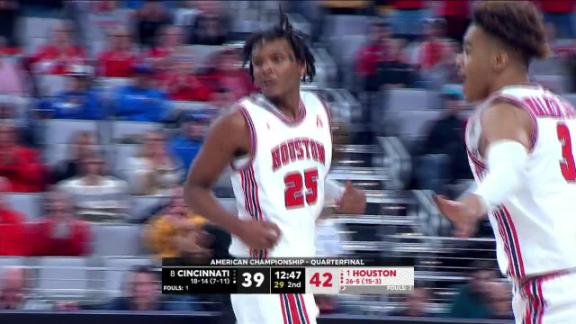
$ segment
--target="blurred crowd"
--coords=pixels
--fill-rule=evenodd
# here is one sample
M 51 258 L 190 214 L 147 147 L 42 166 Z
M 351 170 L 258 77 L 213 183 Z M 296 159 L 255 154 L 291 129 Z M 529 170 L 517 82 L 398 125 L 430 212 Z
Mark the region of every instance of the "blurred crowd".
M 211 120 L 228 109 L 237 100 L 255 91 L 249 73 L 243 68 L 240 44 L 246 35 L 232 30 L 234 14 L 225 1 L 152 1 L 148 0 L 100 1 L 28 1 L 0 0 L 0 180 L 0 256 L 89 256 L 93 250 L 92 226 L 98 223 L 132 223 L 130 199 L 136 196 L 164 196 L 170 199 L 153 207 L 136 221 L 144 226 L 140 244 L 155 258 L 199 255 L 226 256 L 229 236 L 186 207 L 182 197 L 182 184 L 188 168 L 201 147 L 203 137 Z M 460 82 L 456 60 L 468 22 L 472 1 L 381 1 L 366 1 L 360 12 L 374 15 L 367 32 L 366 40 L 355 52 L 351 71 L 339 71 L 342 75 L 351 72 L 359 82 L 349 89 L 363 103 L 362 122 L 368 124 L 373 119 L 371 106 L 381 100 L 380 91 L 399 88 L 421 88 L 438 90 L 441 94 L 443 113 L 430 126 L 424 138 L 411 152 L 420 166 L 414 174 L 413 187 L 458 193 L 453 186 L 463 179 L 470 179 L 463 140 L 465 120 L 461 113 L 465 101 L 457 87 L 445 87 Z M 148 131 L 129 143 L 137 145 L 135 154 L 126 159 L 119 168 L 111 164 L 98 134 L 87 131 L 75 132 L 69 140 L 66 157 L 54 164 L 47 163 L 38 126 L 47 119 L 104 120 L 151 122 L 166 126 Z M 147 267 L 139 267 L 127 274 L 124 295 L 105 304 L 85 306 L 71 303 L 47 306 L 26 296 L 26 271 L 17 267 L 3 272 L 0 294 L 0 309 L 89 308 L 127 310 L 174 310 L 163 300 L 177 297 L 160 295 L 157 274 Z M 453 317 L 506 318 L 510 317 L 509 288 L 484 264 L 457 294 L 449 310 Z M 554 57 L 576 72 L 575 2 L 568 1 L 538 1 L 545 16 Z M 44 42 L 31 47 L 18 37 L 18 23 L 26 10 L 37 12 L 65 12 L 65 18 L 45 31 Z M 358 1 L 315 1 L 318 10 L 311 10 L 304 4 L 284 2 L 289 11 L 300 14 L 310 21 L 313 31 L 321 30 L 326 17 L 354 7 Z M 12 207 L 4 195 L 14 193 L 43 193 L 42 216 L 33 222 Z M 406 316 L 430 315 L 425 306 L 433 297 L 428 289 L 418 288 L 394 314 Z M 332 223 L 319 224 L 319 254 L 329 256 L 343 253 L 336 243 L 343 239 Z M 192 111 L 174 110 L 174 102 L 205 103 L 204 109 Z M 191 45 L 220 46 L 201 61 Z M 13 97 L 33 98 L 31 105 L 21 112 Z M 322 309 L 326 312 L 336 312 L 337 301 L 323 299 Z M 52 92 L 54 76 L 65 80 L 65 85 Z M 198 310 L 193 302 L 182 300 L 183 310 Z M 316 44 L 323 44 L 320 32 L 310 36 Z M 103 86 L 103 80 L 116 80 L 111 88 Z M 347 86 L 337 82 L 334 87 Z
M 511 308 L 511 288 L 509 283 L 502 281 L 489 263 L 477 262 L 473 266 L 471 275 L 468 282 L 458 287 L 456 293 L 452 298 L 448 307 L 448 313 L 442 315 L 446 317 L 462 319 L 512 319 Z M 417 317 L 438 317 L 438 315 L 433 313 L 428 310 L 427 306 L 434 297 L 426 285 L 416 282 L 414 292 L 404 297 L 403 305 L 390 314 L 394 316 Z

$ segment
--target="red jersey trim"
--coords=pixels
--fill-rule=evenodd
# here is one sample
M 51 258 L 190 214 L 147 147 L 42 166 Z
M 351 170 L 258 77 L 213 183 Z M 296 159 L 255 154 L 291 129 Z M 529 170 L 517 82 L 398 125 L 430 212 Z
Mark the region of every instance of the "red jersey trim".
M 531 110 L 526 104 L 514 97 L 507 95 L 499 94 L 493 98 L 490 102 L 506 102 L 514 106 L 527 112 L 531 119 L 532 126 L 532 130 L 530 136 L 530 152 L 535 148 L 538 137 L 538 126 L 536 118 L 534 114 Z
M 334 138 L 332 129 L 333 125 L 333 120 L 331 111 L 328 107 L 324 100 L 321 99 L 319 95 L 315 94 L 314 94 L 321 104 L 325 111 L 327 116 L 328 121 L 328 125 L 330 133 L 330 137 L 332 148 L 334 148 Z M 326 179 L 329 173 L 329 169 L 327 173 L 326 171 L 325 179 Z M 332 156 L 331 160 L 334 160 L 333 159 L 333 153 L 332 151 Z M 331 167 L 332 165 L 332 161 L 331 162 Z
M 296 118 L 292 120 L 283 113 L 273 104 L 266 99 L 262 102 L 258 102 L 258 98 L 251 97 L 250 100 L 256 105 L 263 108 L 271 113 L 275 116 L 282 122 L 286 125 L 291 127 L 298 126 L 304 121 L 307 113 L 306 108 L 300 97 L 298 111 Z M 264 105 L 264 107 L 261 106 Z
M 237 168 L 233 162 L 229 164 L 234 171 L 243 171 L 251 167 L 252 167 L 257 151 L 257 134 L 251 117 L 247 110 L 245 106 L 239 106 L 239 110 L 243 117 L 249 129 L 250 145 L 248 156 L 248 161 L 243 165 Z

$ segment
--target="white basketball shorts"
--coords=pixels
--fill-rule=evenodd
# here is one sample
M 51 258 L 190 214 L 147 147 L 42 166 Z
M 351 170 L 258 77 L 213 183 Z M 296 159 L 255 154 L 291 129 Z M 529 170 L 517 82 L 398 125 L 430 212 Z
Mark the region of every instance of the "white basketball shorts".
M 574 290 L 576 286 L 576 272 L 561 274 L 540 276 L 523 283 L 521 287 L 517 285 L 514 287 L 513 308 L 514 313 L 517 324 L 576 324 L 576 294 Z
M 271 294 L 267 295 L 259 294 L 231 294 L 231 302 L 236 318 L 236 324 L 316 324 L 316 318 L 319 312 L 312 294 Z

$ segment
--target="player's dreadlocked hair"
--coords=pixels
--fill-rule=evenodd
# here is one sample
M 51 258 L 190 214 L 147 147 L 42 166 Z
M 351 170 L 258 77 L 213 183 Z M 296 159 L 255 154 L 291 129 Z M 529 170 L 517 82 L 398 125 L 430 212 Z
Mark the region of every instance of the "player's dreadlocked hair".
M 549 53 L 542 16 L 533 3 L 526 1 L 480 1 L 475 5 L 473 15 L 473 23 L 477 25 L 519 53 L 524 61 L 527 66 L 533 58 L 546 58 Z
M 305 81 L 312 81 L 316 73 L 314 56 L 306 43 L 304 34 L 293 29 L 292 25 L 289 23 L 288 18 L 285 13 L 281 13 L 280 24 L 268 30 L 254 34 L 246 41 L 243 50 L 244 65 L 249 64 L 250 74 L 253 79 L 253 68 L 251 60 L 254 47 L 263 42 L 279 39 L 286 39 L 290 45 L 294 53 L 296 60 L 306 65 L 306 70 L 302 80 Z

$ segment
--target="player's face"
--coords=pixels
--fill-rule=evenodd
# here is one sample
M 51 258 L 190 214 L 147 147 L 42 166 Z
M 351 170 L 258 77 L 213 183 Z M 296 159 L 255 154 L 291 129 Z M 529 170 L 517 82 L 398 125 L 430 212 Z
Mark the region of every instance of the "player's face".
M 299 88 L 300 79 L 304 72 L 304 64 L 296 60 L 293 50 L 286 39 L 274 39 L 276 40 L 265 41 L 254 48 L 252 59 L 254 81 L 257 87 L 259 87 L 264 95 L 269 98 L 279 98 L 285 95 L 290 91 Z
M 473 102 L 485 99 L 489 94 L 489 86 L 491 77 L 492 69 L 490 65 L 492 54 L 489 49 L 489 43 L 488 35 L 480 28 L 471 24 L 466 33 L 464 39 L 463 53 L 457 59 L 460 70 L 463 80 L 464 95 L 469 102 Z

